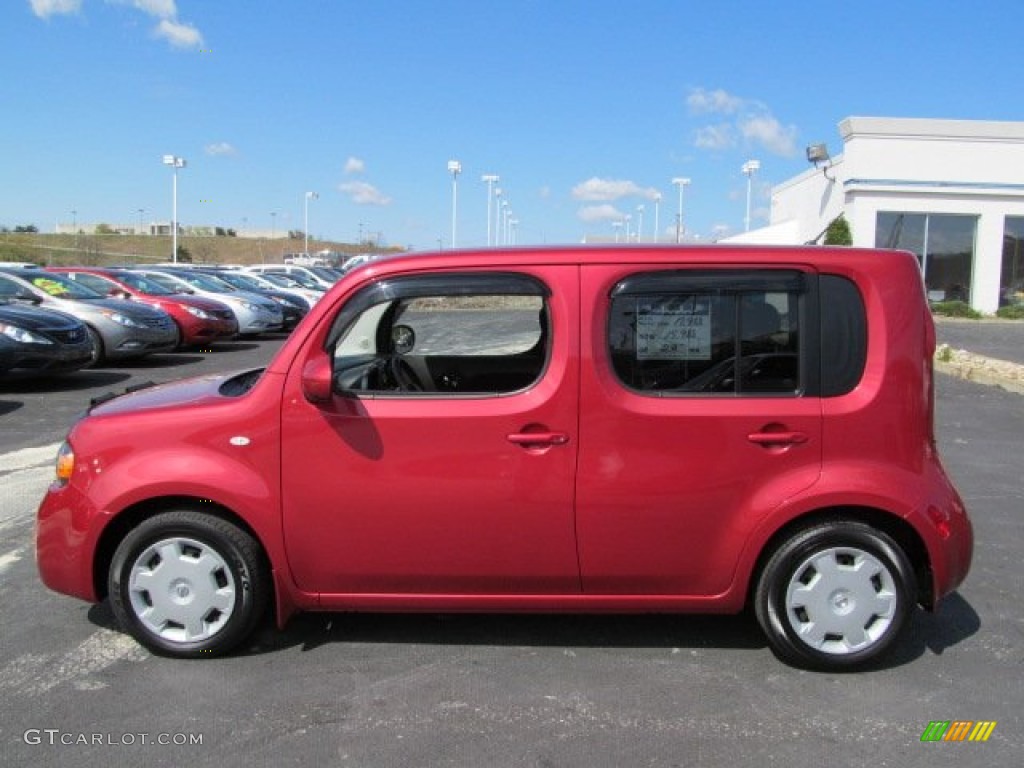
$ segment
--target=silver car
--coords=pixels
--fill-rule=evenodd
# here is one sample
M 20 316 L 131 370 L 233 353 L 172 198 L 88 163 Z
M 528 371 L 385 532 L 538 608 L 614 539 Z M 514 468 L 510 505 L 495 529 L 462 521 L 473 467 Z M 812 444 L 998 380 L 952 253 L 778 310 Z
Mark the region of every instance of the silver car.
M 209 275 L 189 270 L 144 270 L 135 270 L 173 291 L 193 293 L 215 299 L 228 305 L 236 315 L 239 327 L 239 334 L 256 334 L 281 330 L 283 323 L 283 314 L 279 306 L 268 298 L 235 289 L 234 287 Z
M 0 269 L 0 297 L 64 312 L 84 322 L 93 344 L 92 365 L 111 360 L 141 357 L 156 352 L 173 351 L 178 343 L 178 330 L 170 316 L 162 310 L 129 300 L 109 298 L 61 275 L 37 269 Z

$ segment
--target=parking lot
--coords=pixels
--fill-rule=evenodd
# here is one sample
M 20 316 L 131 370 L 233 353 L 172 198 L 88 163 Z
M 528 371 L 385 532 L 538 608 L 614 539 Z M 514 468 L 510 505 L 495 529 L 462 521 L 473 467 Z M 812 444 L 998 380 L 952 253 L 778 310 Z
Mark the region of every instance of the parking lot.
M 919 612 L 885 667 L 852 675 L 819 674 L 786 667 L 770 653 L 752 617 L 636 616 L 388 616 L 333 614 L 299 616 L 282 633 L 267 627 L 246 651 L 224 659 L 183 663 L 153 656 L 115 629 L 107 605 L 91 606 L 46 591 L 36 576 L 32 545 L 33 513 L 51 474 L 52 448 L 91 397 L 138 383 L 264 365 L 281 343 L 281 337 L 219 344 L 208 351 L 156 356 L 127 366 L 84 371 L 45 383 L 13 381 L 0 385 L 0 600 L 4 616 L 0 655 L 0 738 L 4 764 L 105 766 L 109 764 L 182 765 L 353 765 L 563 766 L 872 765 L 886 766 L 1009 765 L 1019 763 L 1024 697 L 1024 620 L 1018 596 L 1024 591 L 1021 462 L 1024 439 L 1024 399 L 1008 392 L 943 376 L 938 377 L 937 430 L 944 461 L 973 514 L 977 538 L 973 570 L 963 588 L 932 615 Z M 921 743 L 922 731 L 935 720 L 996 721 L 987 743 Z

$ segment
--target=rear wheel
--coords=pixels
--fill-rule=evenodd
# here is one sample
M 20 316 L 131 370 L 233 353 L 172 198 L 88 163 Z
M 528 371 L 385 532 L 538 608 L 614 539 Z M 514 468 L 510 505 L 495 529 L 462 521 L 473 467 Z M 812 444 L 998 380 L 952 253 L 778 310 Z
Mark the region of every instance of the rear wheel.
M 264 612 L 269 596 L 269 576 L 260 547 L 252 536 L 231 523 L 196 512 L 183 510 L 159 514 L 146 520 L 128 534 L 116 550 L 109 573 L 109 592 L 113 611 L 121 625 L 142 644 L 161 655 L 189 658 L 226 653 L 247 638 Z
M 916 588 L 913 570 L 904 552 L 889 536 L 863 523 L 838 521 L 818 525 L 798 532 L 776 549 L 762 571 L 755 595 L 755 612 L 772 648 L 784 659 L 801 666 L 824 669 L 849 669 L 866 663 L 880 656 L 895 640 L 912 607 Z

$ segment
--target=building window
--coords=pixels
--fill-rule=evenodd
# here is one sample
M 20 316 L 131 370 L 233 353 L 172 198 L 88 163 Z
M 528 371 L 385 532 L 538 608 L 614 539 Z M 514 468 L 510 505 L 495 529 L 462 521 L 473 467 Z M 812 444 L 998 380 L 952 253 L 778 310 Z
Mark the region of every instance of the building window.
M 904 249 L 915 253 L 922 266 L 929 300 L 933 302 L 952 301 L 971 302 L 971 283 L 976 241 L 977 217 L 968 215 L 926 214 L 898 212 L 878 212 L 876 222 L 876 247 Z
M 1000 289 L 1000 306 L 1017 305 L 1024 305 L 1024 217 L 1006 217 L 1004 228 L 1002 263 Z

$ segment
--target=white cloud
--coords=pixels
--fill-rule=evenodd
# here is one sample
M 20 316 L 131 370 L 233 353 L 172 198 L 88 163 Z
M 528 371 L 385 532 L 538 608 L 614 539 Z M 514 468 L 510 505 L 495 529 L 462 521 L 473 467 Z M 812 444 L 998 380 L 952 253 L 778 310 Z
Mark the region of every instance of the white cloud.
M 351 200 L 358 205 L 370 205 L 385 206 L 391 203 L 392 199 L 383 194 L 372 185 L 364 182 L 347 182 L 339 185 L 338 189 L 342 192 L 348 194 Z
M 736 147 L 741 143 L 748 148 L 760 148 L 771 154 L 790 157 L 796 154 L 798 131 L 794 125 L 783 126 L 764 103 L 756 100 L 739 97 L 720 89 L 710 91 L 702 88 L 691 89 L 687 99 L 687 104 L 691 114 L 714 114 L 735 116 L 726 121 L 700 127 L 694 132 L 694 146 L 715 151 Z
M 727 124 L 718 124 L 720 125 L 706 126 L 697 130 L 695 141 L 695 146 L 705 149 L 718 150 L 728 148 L 734 145 L 735 141 L 732 127 Z
M 137 9 L 155 17 L 163 19 L 174 19 L 177 15 L 176 0 L 113 0 L 118 3 L 130 5 Z
M 699 114 L 715 113 L 722 114 L 732 114 L 740 110 L 744 104 L 744 100 L 721 89 L 709 91 L 699 87 L 691 90 L 687 100 L 687 105 L 692 113 Z
M 572 191 L 573 199 L 591 202 L 612 201 L 627 197 L 641 197 L 652 200 L 659 192 L 653 188 L 642 188 L 634 182 L 626 180 L 608 180 L 594 177 L 575 186 Z
M 776 118 L 768 114 L 764 114 L 748 118 L 740 122 L 739 129 L 744 137 L 750 142 L 761 146 L 775 154 L 790 157 L 796 155 L 796 147 L 797 129 L 791 125 L 784 128 Z
M 351 155 L 346 161 L 344 168 L 345 175 L 362 174 L 365 170 L 365 165 L 364 161 Z
M 201 34 L 194 26 L 166 19 L 162 19 L 154 31 L 155 35 L 165 39 L 172 45 L 176 47 L 195 47 L 201 45 L 203 39 Z
M 602 204 L 604 205 L 587 206 L 580 209 L 577 213 L 578 218 L 585 222 L 616 221 L 620 221 L 625 218 L 624 214 L 611 204 Z
M 30 0 L 30 4 L 32 11 L 37 17 L 46 19 L 53 15 L 60 15 L 76 13 L 81 10 L 82 0 Z
M 225 142 L 217 142 L 206 145 L 204 149 L 207 155 L 216 156 L 236 155 L 237 151 L 235 147 L 229 143 Z

